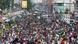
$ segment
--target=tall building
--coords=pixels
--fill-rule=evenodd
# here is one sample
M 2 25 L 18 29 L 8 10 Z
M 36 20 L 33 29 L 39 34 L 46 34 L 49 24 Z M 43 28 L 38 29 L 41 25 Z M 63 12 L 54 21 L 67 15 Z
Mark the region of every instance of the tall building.
M 53 4 L 54 3 L 53 5 L 56 10 L 60 11 L 65 12 L 66 8 L 67 9 L 70 11 L 74 11 L 74 1 L 76 0 L 54 0 Z
M 78 10 L 78 0 L 76 0 L 75 3 L 75 10 Z
M 31 2 L 35 4 L 42 3 L 42 0 L 31 0 Z
M 48 3 L 48 9 L 49 13 L 52 13 L 53 11 L 53 2 L 52 4 L 53 0 L 48 0 L 47 3 L 48 1 L 47 5 Z

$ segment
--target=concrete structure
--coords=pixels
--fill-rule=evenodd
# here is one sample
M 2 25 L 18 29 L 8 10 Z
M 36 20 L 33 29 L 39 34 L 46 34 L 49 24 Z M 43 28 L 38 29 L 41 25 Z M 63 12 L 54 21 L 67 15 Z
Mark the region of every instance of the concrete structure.
M 54 8 L 56 8 L 56 10 L 60 11 L 65 12 L 66 9 L 69 9 L 69 11 L 74 11 L 74 1 L 76 0 L 55 0 L 53 1 L 54 5 Z
M 75 0 L 75 10 L 78 10 L 78 0 Z
M 31 2 L 36 4 L 41 3 L 42 3 L 42 0 L 31 0 Z
M 65 13 L 66 9 L 67 9 L 71 12 L 75 11 L 74 10 L 74 4 L 75 0 L 54 0 L 53 3 L 53 7 L 56 11 Z M 61 20 L 65 21 L 70 24 L 70 19 L 71 21 L 70 16 L 70 14 L 61 14 L 63 15 Z

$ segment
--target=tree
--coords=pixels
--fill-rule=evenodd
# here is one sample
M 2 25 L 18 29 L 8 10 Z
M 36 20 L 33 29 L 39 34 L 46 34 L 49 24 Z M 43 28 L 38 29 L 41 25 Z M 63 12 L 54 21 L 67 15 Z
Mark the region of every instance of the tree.
M 3 0 L 0 0 L 0 9 L 4 8 L 3 7 L 2 4 L 3 6 Z
M 29 10 L 32 6 L 31 0 L 27 0 L 27 7 Z
M 10 7 L 10 0 L 0 0 L 0 9 L 4 10 L 5 9 Z

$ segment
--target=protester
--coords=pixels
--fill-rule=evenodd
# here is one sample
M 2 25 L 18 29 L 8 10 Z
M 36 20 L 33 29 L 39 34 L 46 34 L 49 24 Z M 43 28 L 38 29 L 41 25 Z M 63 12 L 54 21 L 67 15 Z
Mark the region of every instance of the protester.
M 11 43 L 14 44 L 20 43 L 21 44 L 59 44 L 59 41 L 61 43 L 60 44 L 64 44 L 66 43 L 64 42 L 69 40 L 69 44 L 71 42 L 72 35 L 70 34 L 68 33 L 73 31 L 69 31 L 71 27 L 69 26 L 64 22 L 54 17 L 55 18 L 51 17 L 53 18 L 46 18 L 40 17 L 38 20 L 37 16 L 39 15 L 35 14 L 36 15 L 31 14 L 33 15 L 22 16 L 24 17 L 22 18 L 18 21 L 15 22 L 17 23 L 13 25 L 11 29 L 10 27 L 10 30 L 5 31 L 1 39 L 1 42 L 2 44 L 5 40 L 7 44 Z M 73 36 L 76 40 L 77 36 L 76 35 L 75 37 L 76 33 L 74 33 L 73 32 Z M 61 36 L 64 35 L 65 35 L 65 39 Z M 49 19 L 49 21 L 46 20 Z M 69 39 L 66 38 L 69 37 Z M 61 42 L 60 40 L 62 38 Z M 71 35 L 70 37 L 69 35 L 70 35 Z

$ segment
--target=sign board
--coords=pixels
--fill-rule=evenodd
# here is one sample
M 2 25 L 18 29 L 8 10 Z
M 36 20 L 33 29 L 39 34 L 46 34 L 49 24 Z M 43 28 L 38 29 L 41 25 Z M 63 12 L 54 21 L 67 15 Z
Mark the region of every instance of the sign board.
M 27 1 L 22 1 L 22 8 L 27 8 Z

